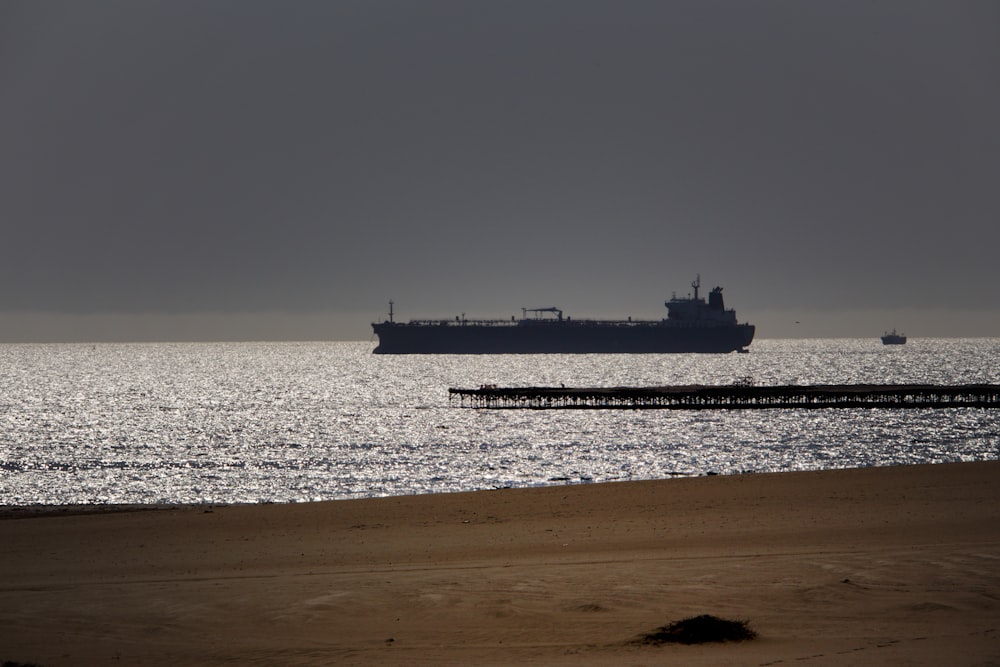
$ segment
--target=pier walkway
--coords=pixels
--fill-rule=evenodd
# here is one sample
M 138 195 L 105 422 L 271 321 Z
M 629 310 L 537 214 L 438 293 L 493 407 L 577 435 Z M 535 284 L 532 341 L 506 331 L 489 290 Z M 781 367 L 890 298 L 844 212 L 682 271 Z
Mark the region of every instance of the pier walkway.
M 697 385 L 650 387 L 571 388 L 563 387 L 498 387 L 494 385 L 484 385 L 477 389 L 449 388 L 449 400 L 460 399 L 460 407 L 495 409 L 663 409 L 686 410 L 723 409 L 828 408 L 948 408 L 961 407 L 1000 408 L 1000 384 L 940 385 L 915 384 L 883 385 L 864 384 L 848 385 L 814 385 L 754 386 L 752 381 L 739 381 L 733 385 Z

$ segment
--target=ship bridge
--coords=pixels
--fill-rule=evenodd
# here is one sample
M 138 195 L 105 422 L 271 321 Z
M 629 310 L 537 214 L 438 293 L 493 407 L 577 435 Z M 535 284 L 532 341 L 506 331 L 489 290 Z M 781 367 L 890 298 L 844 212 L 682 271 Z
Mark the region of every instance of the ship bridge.
M 691 284 L 695 295 L 686 297 L 678 297 L 674 295 L 665 304 L 668 310 L 668 319 L 674 321 L 697 321 L 706 323 L 731 324 L 737 324 L 735 309 L 726 310 L 722 294 L 722 287 L 716 286 L 710 291 L 707 304 L 704 298 L 699 297 L 700 275 Z

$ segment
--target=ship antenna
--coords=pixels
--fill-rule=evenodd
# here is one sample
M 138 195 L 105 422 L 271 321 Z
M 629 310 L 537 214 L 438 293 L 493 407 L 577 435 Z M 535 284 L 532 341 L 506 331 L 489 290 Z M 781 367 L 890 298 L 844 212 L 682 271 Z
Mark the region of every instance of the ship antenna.
M 694 290 L 694 298 L 697 302 L 698 296 L 698 290 L 700 286 L 700 274 L 696 274 L 696 280 L 690 284 Z
M 393 311 L 394 302 L 391 299 L 389 302 L 389 322 L 392 323 L 394 314 Z

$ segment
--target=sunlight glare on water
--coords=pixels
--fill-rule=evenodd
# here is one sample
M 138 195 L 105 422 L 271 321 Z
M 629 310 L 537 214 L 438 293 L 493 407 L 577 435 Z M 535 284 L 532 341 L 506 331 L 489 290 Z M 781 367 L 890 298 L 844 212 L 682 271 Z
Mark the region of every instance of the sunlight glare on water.
M 996 459 L 1000 445 L 1000 421 L 994 409 L 685 411 L 649 410 L 531 411 L 467 409 L 448 399 L 448 387 L 507 386 L 635 386 L 682 384 L 729 384 L 748 375 L 759 384 L 934 383 L 1000 383 L 999 339 L 916 339 L 903 346 L 882 346 L 877 339 L 759 340 L 746 355 L 372 355 L 369 343 L 294 343 L 38 345 L 1 345 L 0 504 L 110 503 L 280 502 L 698 475 Z

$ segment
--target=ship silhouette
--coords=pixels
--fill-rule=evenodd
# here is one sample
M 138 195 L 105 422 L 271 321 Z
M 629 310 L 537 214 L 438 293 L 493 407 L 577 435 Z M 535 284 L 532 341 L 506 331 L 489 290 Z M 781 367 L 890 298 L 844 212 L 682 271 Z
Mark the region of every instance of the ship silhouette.
M 684 297 L 674 296 L 664 304 L 669 312 L 662 320 L 617 320 L 571 319 L 558 307 L 522 308 L 522 318 L 482 320 L 465 318 L 464 314 L 454 319 L 420 319 L 396 323 L 391 300 L 388 320 L 371 325 L 380 342 L 374 350 L 375 354 L 560 354 L 611 353 L 722 353 L 747 350 L 755 334 L 755 325 L 737 322 L 735 310 L 725 308 L 721 287 L 713 287 L 706 299 L 699 296 L 700 280 L 700 275 L 691 284 L 694 294 Z

